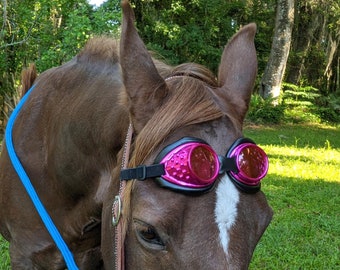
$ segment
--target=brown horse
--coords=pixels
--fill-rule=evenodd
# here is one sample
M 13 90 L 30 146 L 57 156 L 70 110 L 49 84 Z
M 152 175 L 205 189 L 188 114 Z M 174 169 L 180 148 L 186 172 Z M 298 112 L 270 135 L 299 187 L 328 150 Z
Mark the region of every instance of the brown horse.
M 134 26 L 133 13 L 127 1 L 122 3 L 123 11 L 123 25 L 119 59 L 114 41 L 104 38 L 92 39 L 77 57 L 62 66 L 44 72 L 34 82 L 35 86 L 14 125 L 13 138 L 15 149 L 40 198 L 73 254 L 80 269 L 99 269 L 103 267 L 102 256 L 105 269 L 113 269 L 117 260 L 114 247 L 115 229 L 112 224 L 112 205 L 119 188 L 120 161 L 123 157 L 122 149 L 129 123 L 133 126 L 132 150 L 129 167 L 153 164 L 158 153 L 166 146 L 188 136 L 203 140 L 220 156 L 225 156 L 232 143 L 242 136 L 242 125 L 247 109 L 255 77 L 257 64 L 254 43 L 255 25 L 248 25 L 232 38 L 224 50 L 217 80 L 209 70 L 196 64 L 185 64 L 172 68 L 151 59 Z M 220 173 L 208 190 L 194 194 L 161 187 L 154 176 L 144 181 L 128 181 L 124 194 L 122 218 L 125 256 L 123 260 L 127 269 L 246 269 L 249 264 L 254 248 L 271 220 L 272 212 L 262 191 L 249 193 L 239 190 L 227 172 Z M 4 142 L 0 160 L 0 232 L 10 243 L 11 264 L 13 269 L 66 269 L 65 261 L 47 232 L 11 164 Z M 28 90 L 35 75 L 31 68 L 23 77 L 24 93 Z

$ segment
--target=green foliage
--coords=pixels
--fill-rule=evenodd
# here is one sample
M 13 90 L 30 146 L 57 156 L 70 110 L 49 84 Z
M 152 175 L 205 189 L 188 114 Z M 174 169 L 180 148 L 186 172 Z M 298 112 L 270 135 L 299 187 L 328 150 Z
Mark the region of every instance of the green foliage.
M 247 115 L 247 120 L 254 123 L 278 124 L 279 123 L 317 123 L 321 122 L 336 123 L 340 123 L 340 96 L 335 94 L 331 94 L 327 96 L 322 96 L 319 91 L 319 90 L 311 86 L 299 86 L 287 83 L 283 83 L 283 93 L 281 96 L 280 100 L 264 99 L 255 93 L 251 98 L 249 111 Z
M 293 107 L 298 106 L 302 106 L 309 107 L 314 105 L 316 98 L 320 97 L 320 94 L 318 93 L 318 89 L 315 88 L 311 86 L 298 86 L 293 84 L 287 83 L 283 83 L 283 99 L 285 103 L 289 106 Z
M 152 1 L 132 1 L 136 7 L 136 14 L 137 26 L 143 39 L 148 42 L 148 48 L 157 49 L 159 53 L 169 59 L 174 64 L 185 62 L 196 62 L 207 66 L 216 71 L 220 60 L 220 56 L 225 44 L 228 40 L 238 29 L 242 21 L 242 15 L 246 9 L 246 3 L 243 1 L 235 1 L 229 2 L 221 0 L 212 0 L 208 1 L 196 0 L 188 0 L 165 1 L 156 0 Z
M 334 94 L 330 94 L 326 96 L 321 95 L 319 90 L 311 86 L 298 86 L 293 84 L 285 83 L 283 85 L 283 95 L 282 99 L 287 108 L 286 111 L 286 119 L 295 122 L 319 122 L 321 121 L 333 123 L 340 123 L 340 96 Z
M 13 85 L 15 84 L 15 79 L 13 75 L 6 73 L 2 73 L 1 75 L 0 84 L 3 87 L 0 87 L 0 108 L 2 108 L 0 111 L 0 134 L 4 134 L 4 125 L 10 113 L 13 109 L 17 103 L 18 100 L 17 89 L 15 89 Z M 7 91 L 4 90 L 7 89 Z
M 259 71 L 258 82 L 268 60 L 275 21 L 275 8 L 278 1 L 251 1 L 237 0 L 233 1 L 215 0 L 132 0 L 135 10 L 136 24 L 143 39 L 149 48 L 155 51 L 169 63 L 174 64 L 191 61 L 206 65 L 216 73 L 222 51 L 226 43 L 239 28 L 249 22 L 256 22 L 258 29 L 255 39 L 255 45 L 258 53 Z M 0 81 L 0 102 L 4 101 L 4 92 L 9 96 L 13 96 L 18 85 L 21 70 L 31 62 L 36 62 L 39 72 L 61 64 L 75 56 L 90 36 L 102 34 L 119 38 L 121 15 L 120 0 L 107 0 L 99 7 L 94 7 L 88 4 L 87 0 L 13 0 L 7 2 L 6 14 L 2 2 L 0 2 L 0 75 L 8 79 Z M 253 98 L 249 117 L 254 121 L 275 123 L 285 121 L 297 122 L 314 121 L 339 122 L 339 88 L 337 76 L 338 61 L 329 62 L 329 70 L 325 71 L 326 64 L 330 56 L 331 40 L 336 41 L 336 32 L 340 15 L 337 2 L 333 0 L 316 5 L 312 0 L 296 2 L 296 19 L 289 64 L 287 68 L 287 81 L 293 82 L 296 77 L 300 78 L 295 84 L 302 85 L 311 85 L 315 87 L 296 86 L 292 84 L 285 84 L 279 106 L 273 106 L 271 100 L 264 101 L 257 97 Z M 334 60 L 338 57 L 339 51 L 337 48 L 334 52 Z M 308 34 L 314 34 L 308 43 Z M 301 73 L 301 77 L 292 75 Z M 327 11 L 327 16 L 321 13 Z
M 121 14 L 118 0 L 108 0 L 100 8 L 95 8 L 88 4 L 87 0 L 43 0 L 39 1 L 19 0 L 8 1 L 8 6 L 6 10 L 8 24 L 1 21 L 3 17 L 0 18 L 0 25 L 4 25 L 0 33 L 0 48 L 4 48 L 0 52 L 0 73 L 4 72 L 9 73 L 21 72 L 22 68 L 32 62 L 36 62 L 38 71 L 43 71 L 54 66 L 60 65 L 76 55 L 90 37 L 97 34 L 114 34 L 116 37 L 120 24 Z M 0 6 L 2 12 L 2 6 Z
M 119 38 L 122 13 L 121 12 L 120 1 L 116 0 L 107 0 L 99 7 L 95 9 L 92 15 L 91 24 L 92 22 L 93 32 L 97 35 L 107 35 L 109 34 L 115 38 Z
M 336 93 L 325 96 L 320 96 L 316 101 L 316 105 L 315 112 L 319 115 L 322 120 L 327 122 L 334 123 L 340 123 L 340 95 Z
M 53 66 L 57 66 L 68 60 L 78 53 L 79 51 L 84 45 L 86 41 L 90 36 L 92 29 L 91 23 L 89 16 L 91 10 L 88 4 L 80 2 L 72 5 L 66 4 L 61 8 L 61 12 L 66 9 L 70 11 L 67 14 L 67 20 L 63 21 L 62 19 L 58 22 L 59 26 L 57 27 L 55 35 L 59 38 L 54 40 L 47 39 L 48 44 L 46 50 L 41 51 L 41 56 L 35 61 L 39 70 L 45 70 Z
M 284 114 L 285 106 L 284 104 L 280 104 L 276 105 L 274 100 L 272 98 L 264 99 L 260 96 L 256 94 L 255 94 L 251 97 L 249 110 L 247 116 L 247 120 L 254 123 L 258 123 L 277 124 L 283 121 L 284 119 Z
M 286 122 L 299 123 L 311 123 L 316 122 L 314 123 L 320 122 L 320 118 L 318 116 L 315 112 L 315 102 L 316 98 L 320 97 L 320 94 L 318 93 L 318 89 L 310 86 L 298 86 L 293 84 L 287 83 L 283 83 L 283 87 L 282 102 L 286 105 L 285 118 Z
M 321 1 L 307 0 L 295 1 L 294 23 L 292 40 L 286 72 L 286 81 L 296 84 L 300 84 L 303 80 L 308 85 L 312 85 L 326 93 L 333 93 L 339 91 L 339 65 L 338 61 L 340 54 L 339 46 L 340 8 L 338 0 Z

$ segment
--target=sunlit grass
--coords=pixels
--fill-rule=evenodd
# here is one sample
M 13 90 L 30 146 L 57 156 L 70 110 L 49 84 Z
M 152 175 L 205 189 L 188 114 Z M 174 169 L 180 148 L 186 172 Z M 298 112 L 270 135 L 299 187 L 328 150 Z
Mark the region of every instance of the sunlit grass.
M 283 177 L 289 177 L 298 178 L 301 180 L 321 179 L 324 181 L 330 182 L 339 180 L 340 176 L 339 162 L 340 160 L 340 151 L 335 149 L 327 149 L 323 148 L 315 149 L 307 147 L 305 148 L 301 148 L 282 146 L 283 147 L 275 146 L 270 146 L 264 145 L 263 147 L 268 154 L 270 159 L 270 173 L 272 172 Z

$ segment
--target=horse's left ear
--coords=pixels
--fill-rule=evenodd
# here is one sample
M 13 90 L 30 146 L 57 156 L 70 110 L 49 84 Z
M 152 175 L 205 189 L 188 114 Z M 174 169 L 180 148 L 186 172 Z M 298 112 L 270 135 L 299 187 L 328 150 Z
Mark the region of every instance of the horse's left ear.
M 152 116 L 159 106 L 166 95 L 168 90 L 165 82 L 158 72 L 143 42 L 139 36 L 134 25 L 134 14 L 132 8 L 127 0 L 123 0 L 122 3 L 123 16 L 122 31 L 120 45 L 120 59 L 124 83 L 129 100 L 130 112 L 135 132 L 137 133 L 144 127 L 146 123 Z
M 226 46 L 222 55 L 221 61 L 219 69 L 218 79 L 220 87 L 218 91 L 219 96 L 223 98 L 226 102 L 223 102 L 226 111 L 234 111 L 242 124 L 246 113 L 248 109 L 249 103 L 257 72 L 257 60 L 254 39 L 256 31 L 256 25 L 253 23 L 244 27 L 236 34 L 231 39 Z M 230 101 L 233 108 L 230 108 Z

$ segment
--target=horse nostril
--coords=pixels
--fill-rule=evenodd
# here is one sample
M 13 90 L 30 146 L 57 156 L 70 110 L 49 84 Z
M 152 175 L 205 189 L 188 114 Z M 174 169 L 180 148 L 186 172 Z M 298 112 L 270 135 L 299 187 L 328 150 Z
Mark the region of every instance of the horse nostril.
M 165 249 L 165 245 L 162 239 L 158 233 L 155 227 L 140 220 L 134 220 L 134 221 L 137 238 L 141 244 L 148 248 L 161 250 Z

